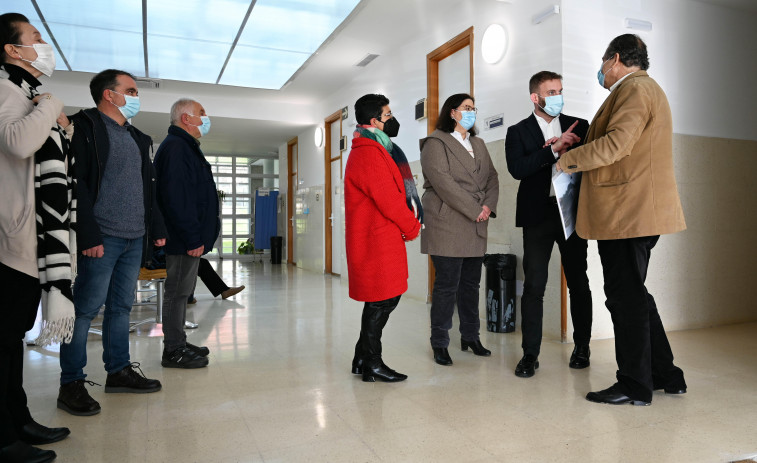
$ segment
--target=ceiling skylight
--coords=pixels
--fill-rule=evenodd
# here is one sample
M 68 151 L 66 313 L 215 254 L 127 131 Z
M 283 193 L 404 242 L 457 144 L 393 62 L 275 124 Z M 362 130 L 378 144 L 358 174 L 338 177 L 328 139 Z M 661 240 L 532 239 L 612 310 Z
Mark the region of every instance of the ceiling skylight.
M 68 0 L 4 0 L 4 10 L 22 13 L 40 30 L 44 39 L 55 46 L 58 70 L 97 72 L 109 68 L 123 69 L 140 77 L 145 77 L 270 89 L 280 89 L 297 71 L 356 7 L 360 0 Z

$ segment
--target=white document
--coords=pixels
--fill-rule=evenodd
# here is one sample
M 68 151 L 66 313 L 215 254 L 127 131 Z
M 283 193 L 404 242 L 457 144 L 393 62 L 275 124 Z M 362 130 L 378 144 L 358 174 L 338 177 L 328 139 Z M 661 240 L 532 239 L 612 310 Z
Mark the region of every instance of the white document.
M 581 173 L 568 174 L 564 172 L 558 172 L 552 177 L 552 181 L 566 239 L 566 241 L 575 230 L 579 192 L 581 179 Z

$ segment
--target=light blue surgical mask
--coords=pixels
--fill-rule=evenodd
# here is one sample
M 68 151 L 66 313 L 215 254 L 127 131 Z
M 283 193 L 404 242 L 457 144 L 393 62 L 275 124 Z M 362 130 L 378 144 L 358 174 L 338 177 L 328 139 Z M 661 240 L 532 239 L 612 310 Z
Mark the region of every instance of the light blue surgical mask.
M 553 117 L 557 117 L 561 112 L 563 108 L 564 104 L 563 95 L 554 95 L 545 97 L 545 106 L 541 108 L 545 111 L 544 112 Z
M 476 111 L 460 111 L 462 117 L 460 121 L 458 121 L 462 127 L 469 131 L 474 125 L 476 120 Z
M 140 108 L 140 101 L 138 96 L 133 96 L 127 95 L 111 90 L 114 94 L 115 93 L 122 95 L 125 99 L 125 104 L 122 106 L 118 106 L 113 103 L 119 110 L 126 119 L 131 119 L 139 112 Z
M 200 133 L 201 137 L 207 135 L 209 132 L 211 126 L 211 122 L 209 116 L 197 116 L 188 113 L 188 115 L 198 117 L 200 117 L 202 123 L 201 125 L 197 125 L 189 124 L 199 128 Z
M 597 74 L 598 81 L 600 85 L 604 88 L 605 88 L 605 75 L 607 74 L 602 72 L 602 69 L 607 61 L 611 60 L 612 58 L 609 59 L 604 61 L 603 61 Z M 614 66 L 607 70 L 608 73 Z

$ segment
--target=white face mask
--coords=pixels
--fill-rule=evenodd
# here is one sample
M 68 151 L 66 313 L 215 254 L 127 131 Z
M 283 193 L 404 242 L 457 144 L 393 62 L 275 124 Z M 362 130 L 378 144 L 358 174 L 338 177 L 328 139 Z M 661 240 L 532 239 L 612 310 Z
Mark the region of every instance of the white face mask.
M 18 58 L 21 60 L 30 63 L 32 67 L 38 70 L 48 77 L 51 77 L 56 65 L 55 57 L 52 46 L 48 44 L 41 44 L 37 43 L 32 45 L 13 45 L 19 47 L 32 47 L 37 53 L 37 58 L 33 61 L 26 60 L 22 58 Z

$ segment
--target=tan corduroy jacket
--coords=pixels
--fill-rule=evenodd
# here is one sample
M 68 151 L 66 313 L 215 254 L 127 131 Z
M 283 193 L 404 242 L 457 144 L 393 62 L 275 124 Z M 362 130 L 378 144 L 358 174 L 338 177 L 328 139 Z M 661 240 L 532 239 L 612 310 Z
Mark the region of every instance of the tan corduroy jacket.
M 565 173 L 584 171 L 580 190 L 576 229 L 579 236 L 585 239 L 600 240 L 620 239 L 674 233 L 686 228 L 674 175 L 672 148 L 672 120 L 670 108 L 665 94 L 659 85 L 644 71 L 637 71 L 628 76 L 611 93 L 599 109 L 590 126 L 585 144 L 568 152 L 557 161 Z
M 422 169 L 425 180 L 422 201 L 424 212 L 424 228 L 421 232 L 421 252 L 425 254 L 453 257 L 479 257 L 485 254 L 487 247 L 487 229 L 489 221 L 475 222 L 485 204 L 492 212 L 489 219 L 496 217 L 499 188 L 498 176 L 483 140 L 475 136 L 469 137 L 475 154 L 473 158 L 459 141 L 450 134 L 436 129 L 429 137 L 420 140 Z

